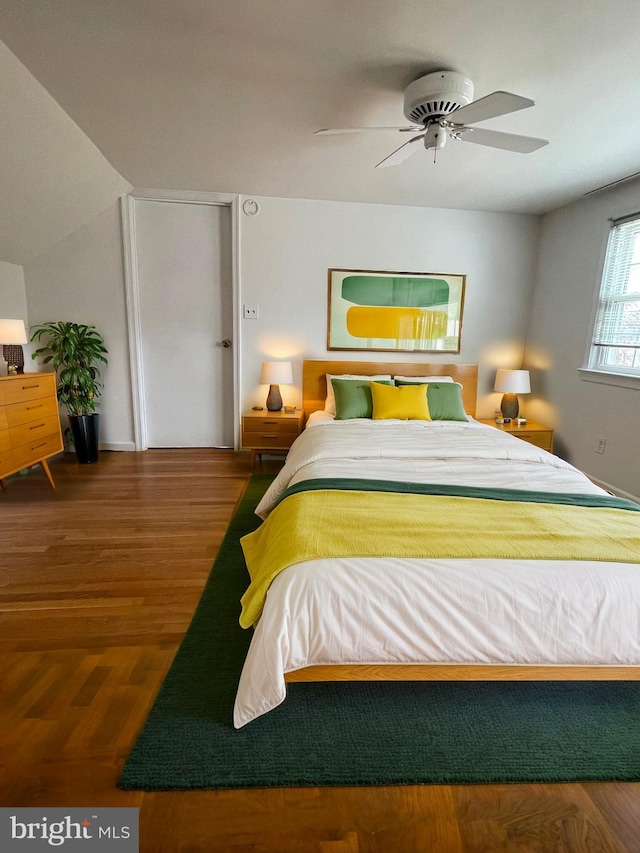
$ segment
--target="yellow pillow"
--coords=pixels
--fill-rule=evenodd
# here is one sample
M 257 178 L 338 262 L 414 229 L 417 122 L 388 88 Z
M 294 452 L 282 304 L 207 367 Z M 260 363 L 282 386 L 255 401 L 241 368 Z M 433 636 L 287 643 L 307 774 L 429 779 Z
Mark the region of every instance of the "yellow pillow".
M 410 419 L 431 420 L 427 401 L 426 385 L 415 385 L 393 386 L 370 382 L 373 406 L 373 419 Z

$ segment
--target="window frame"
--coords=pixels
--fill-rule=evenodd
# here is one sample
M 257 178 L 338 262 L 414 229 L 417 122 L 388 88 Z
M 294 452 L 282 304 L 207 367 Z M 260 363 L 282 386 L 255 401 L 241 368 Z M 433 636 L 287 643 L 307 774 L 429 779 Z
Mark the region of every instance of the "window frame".
M 640 300 L 640 289 L 631 293 L 622 292 L 609 294 L 603 293 L 607 288 L 610 263 L 620 263 L 619 258 L 612 259 L 612 246 L 617 230 L 631 223 L 635 225 L 633 239 L 635 243 L 634 249 L 640 254 L 640 212 L 609 220 L 610 226 L 607 233 L 604 250 L 600 267 L 601 271 L 599 285 L 595 298 L 591 330 L 584 367 L 580 369 L 584 380 L 607 382 L 633 388 L 637 382 L 640 386 L 640 323 L 633 344 L 629 344 L 628 348 L 635 349 L 634 360 L 636 364 L 632 366 L 624 365 L 607 364 L 602 355 L 607 343 L 595 343 L 596 334 L 603 313 L 606 307 L 619 306 L 629 302 L 636 302 Z M 623 273 L 627 282 L 630 269 L 634 266 L 640 270 L 640 259 L 634 262 L 632 249 Z M 624 348 L 626 344 L 620 343 L 619 348 Z

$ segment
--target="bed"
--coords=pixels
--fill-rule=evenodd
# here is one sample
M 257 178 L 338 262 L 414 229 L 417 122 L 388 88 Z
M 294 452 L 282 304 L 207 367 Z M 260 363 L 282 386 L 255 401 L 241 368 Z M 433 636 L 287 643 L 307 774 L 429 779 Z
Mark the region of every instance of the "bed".
M 364 680 L 640 679 L 640 507 L 607 494 L 574 467 L 548 452 L 476 421 L 477 366 L 463 365 L 308 360 L 303 363 L 303 403 L 307 425 L 256 510 L 264 524 L 242 541 L 252 581 L 243 599 L 241 624 L 254 632 L 236 695 L 233 723 L 238 729 L 285 701 L 287 681 Z M 368 389 L 370 376 L 391 378 L 374 380 L 374 405 L 383 413 L 381 400 L 417 400 L 427 386 L 433 419 L 393 417 L 395 401 L 382 418 L 348 416 L 355 386 Z M 331 384 L 337 399 L 327 402 L 327 376 L 364 377 L 347 388 L 348 379 Z M 457 406 L 440 403 L 459 395 Z

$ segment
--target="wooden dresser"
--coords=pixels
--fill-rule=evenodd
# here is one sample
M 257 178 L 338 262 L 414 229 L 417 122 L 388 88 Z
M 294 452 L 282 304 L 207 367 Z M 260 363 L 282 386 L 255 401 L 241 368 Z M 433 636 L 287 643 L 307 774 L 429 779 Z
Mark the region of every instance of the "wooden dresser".
M 52 373 L 33 373 L 14 376 L 0 377 L 0 487 L 4 488 L 5 477 L 40 463 L 52 487 L 56 488 L 46 459 L 63 451 L 63 447 L 56 391 L 56 375 Z

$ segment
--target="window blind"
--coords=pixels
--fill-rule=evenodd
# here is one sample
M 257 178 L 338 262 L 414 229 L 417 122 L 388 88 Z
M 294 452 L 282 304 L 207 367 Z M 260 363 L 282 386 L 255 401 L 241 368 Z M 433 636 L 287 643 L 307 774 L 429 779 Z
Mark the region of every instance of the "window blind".
M 640 373 L 640 217 L 614 224 L 609 239 L 592 344 L 591 366 L 599 368 Z

